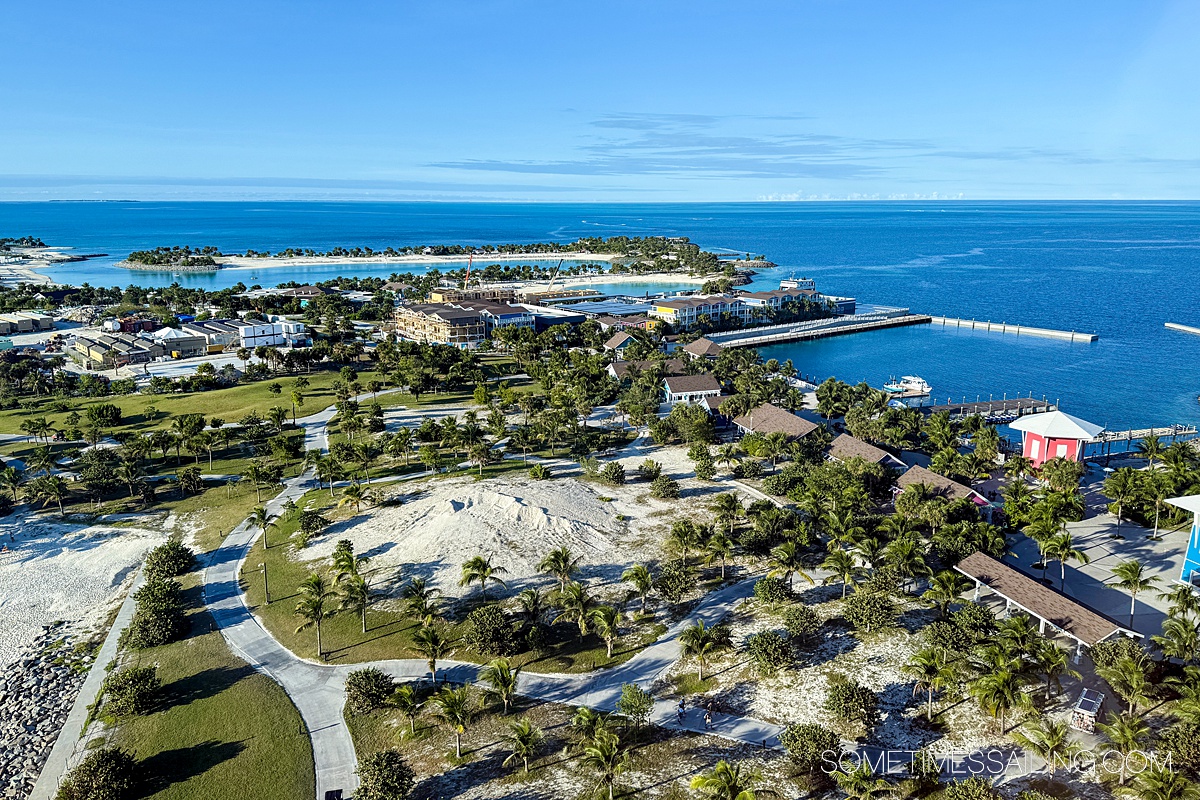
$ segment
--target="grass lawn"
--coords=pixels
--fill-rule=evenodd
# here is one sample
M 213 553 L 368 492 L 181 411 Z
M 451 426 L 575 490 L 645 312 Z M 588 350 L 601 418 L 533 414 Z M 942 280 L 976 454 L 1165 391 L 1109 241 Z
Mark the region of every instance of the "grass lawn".
M 315 632 L 311 629 L 295 632 L 301 621 L 294 613 L 298 599 L 297 588 L 313 569 L 323 570 L 327 565 L 305 563 L 291 538 L 297 527 L 295 518 L 284 518 L 267 534 L 268 548 L 264 549 L 261 537 L 249 552 L 240 580 L 251 609 L 278 640 L 299 656 L 317 659 Z M 352 613 L 338 613 L 322 623 L 322 644 L 329 663 L 356 663 L 386 659 L 422 657 L 412 646 L 412 637 L 419 625 L 404 612 L 377 607 L 367 611 L 368 632 L 362 633 L 360 617 Z M 661 636 L 666 628 L 651 618 L 634 622 L 616 643 L 612 659 L 608 658 L 604 643 L 592 634 L 580 640 L 575 625 L 551 626 L 551 639 L 543 653 L 521 653 L 511 658 L 515 665 L 542 672 L 583 672 L 621 664 Z M 337 510 L 327 490 L 310 492 L 296 505 L 322 511 L 329 519 L 344 518 L 350 509 Z M 450 655 L 451 659 L 482 663 L 491 659 L 462 644 Z M 444 636 L 460 640 L 468 627 L 462 622 L 449 620 L 439 623 Z M 463 620 L 476 603 L 464 601 L 449 609 L 454 620 Z M 519 461 L 485 466 L 484 476 L 523 467 Z M 261 566 L 265 562 L 272 603 L 265 604 Z M 330 609 L 337 609 L 336 597 L 329 602 Z
M 132 752 L 142 764 L 148 781 L 142 796 L 164 800 L 208 800 L 212 798 L 252 797 L 256 800 L 293 800 L 312 796 L 315 779 L 312 751 L 299 714 L 282 689 L 267 677 L 255 672 L 229 650 L 219 632 L 213 632 L 210 616 L 201 608 L 196 574 L 187 576 L 193 635 L 181 641 L 139 652 L 127 653 L 128 665 L 157 664 L 164 691 L 160 711 L 122 721 L 115 730 L 113 743 Z
M 302 390 L 304 405 L 299 411 L 300 415 L 314 413 L 336 403 L 336 395 L 330 387 L 340 376 L 337 370 L 321 370 L 309 374 L 285 375 L 262 381 L 202 392 L 163 394 L 142 393 L 95 398 L 70 398 L 65 401 L 83 416 L 89 406 L 106 403 L 115 404 L 123 410 L 123 424 L 110 431 L 134 430 L 145 432 L 150 429 L 169 426 L 171 417 L 189 413 L 203 414 L 207 418 L 217 417 L 229 422 L 235 422 L 253 411 L 264 417 L 272 406 L 282 406 L 292 413 L 290 394 L 295 379 L 302 375 L 309 380 L 310 385 Z M 65 419 L 69 412 L 57 412 L 50 409 L 53 398 L 47 398 L 38 408 L 30 412 L 20 409 L 0 411 L 0 433 L 20 433 L 20 424 L 27 419 L 44 415 L 54 427 L 66 427 Z M 382 377 L 373 371 L 360 371 L 358 381 L 363 384 Z M 158 412 L 154 419 L 147 418 L 146 409 L 152 405 Z M 280 394 L 273 394 L 269 387 L 276 382 L 283 388 Z

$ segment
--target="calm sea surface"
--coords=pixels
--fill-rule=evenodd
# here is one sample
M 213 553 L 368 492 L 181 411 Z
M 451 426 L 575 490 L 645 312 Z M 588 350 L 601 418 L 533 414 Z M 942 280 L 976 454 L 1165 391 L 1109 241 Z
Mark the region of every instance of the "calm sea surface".
M 286 280 L 315 281 L 342 274 L 381 275 L 422 268 L 392 265 L 233 269 L 211 274 L 134 273 L 112 266 L 132 250 L 165 245 L 214 245 L 228 252 L 364 245 L 377 249 L 408 244 L 570 241 L 580 236 L 684 235 L 715 251 L 763 253 L 781 267 L 760 274 L 754 287 L 767 289 L 793 273 L 816 278 L 822 290 L 880 304 L 907 306 L 922 312 L 1099 333 L 1095 344 L 916 327 L 767 348 L 765 356 L 792 359 L 804 374 L 880 384 L 891 375 L 918 374 L 933 384 L 935 400 L 1035 394 L 1061 400 L 1064 410 L 1113 428 L 1200 421 L 1200 337 L 1165 330 L 1165 320 L 1200 325 L 1200 203 L 710 204 L 635 205 L 386 203 L 0 203 L 0 236 L 32 235 L 85 252 L 107 252 L 111 257 L 62 267 L 49 273 L 56 281 L 110 286 L 180 284 L 217 289 L 238 283 L 272 285 Z M 637 293 L 681 286 L 655 283 L 612 288 Z

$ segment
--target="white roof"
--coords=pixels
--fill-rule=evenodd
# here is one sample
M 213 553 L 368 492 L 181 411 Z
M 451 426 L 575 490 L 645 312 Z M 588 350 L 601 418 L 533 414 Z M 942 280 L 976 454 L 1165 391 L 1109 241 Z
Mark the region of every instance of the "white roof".
M 181 330 L 168 327 L 165 327 L 151 333 L 151 337 L 160 340 L 186 338 L 195 338 L 197 334 L 192 334 Z
M 1008 425 L 1013 429 L 1033 433 L 1044 437 L 1085 440 L 1096 436 L 1105 428 L 1059 411 L 1054 411 L 1021 417 Z
M 1181 497 L 1166 499 L 1167 503 L 1196 514 L 1200 514 L 1200 495 L 1194 495 Z

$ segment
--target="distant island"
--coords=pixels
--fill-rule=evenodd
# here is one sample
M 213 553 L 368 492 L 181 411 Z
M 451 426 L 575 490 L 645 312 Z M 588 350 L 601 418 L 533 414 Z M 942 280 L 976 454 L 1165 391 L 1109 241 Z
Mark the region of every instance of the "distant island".
M 557 275 L 564 276 L 686 274 L 693 277 L 723 275 L 735 282 L 745 282 L 745 276 L 737 273 L 734 263 L 746 263 L 761 267 L 775 266 L 760 256 L 747 255 L 745 261 L 734 262 L 704 250 L 685 237 L 588 237 L 569 243 L 541 243 L 486 245 L 437 245 L 390 247 L 378 251 L 370 247 L 336 247 L 324 252 L 308 248 L 288 248 L 274 253 L 249 249 L 243 254 L 228 254 L 215 247 L 172 246 L 133 252 L 117 266 L 145 270 L 212 271 L 226 267 L 295 266 L 309 264 L 372 263 L 382 262 L 411 263 L 460 262 L 467 258 L 493 262 L 472 267 L 472 277 L 488 282 L 546 280 Z M 498 262 L 517 261 L 531 256 L 580 262 L 564 266 L 533 264 L 508 265 Z M 449 277 L 465 277 L 465 267 L 446 272 Z

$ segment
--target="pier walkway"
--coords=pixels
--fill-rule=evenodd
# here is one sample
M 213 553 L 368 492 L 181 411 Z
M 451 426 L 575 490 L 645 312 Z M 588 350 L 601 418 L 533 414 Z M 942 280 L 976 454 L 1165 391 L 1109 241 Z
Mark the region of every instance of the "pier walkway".
M 1014 420 L 1022 416 L 1058 410 L 1057 405 L 1044 399 L 1028 397 L 1022 398 L 930 405 L 924 405 L 917 408 L 922 412 L 930 415 L 947 411 L 952 419 L 960 419 L 970 416 L 981 415 L 990 423 L 998 423 Z
M 1200 335 L 1200 327 L 1193 326 L 1170 322 L 1164 323 L 1165 327 L 1169 329 L 1196 335 Z
M 1073 342 L 1095 342 L 1099 338 L 1097 334 L 1072 331 L 1064 331 L 1052 329 L 1009 324 L 1004 322 L 996 323 L 990 321 L 968 320 L 933 315 L 930 319 L 932 325 L 944 327 L 965 328 L 993 332 L 1058 339 Z
M 880 329 L 919 324 L 928 324 L 930 316 L 913 314 L 904 310 L 900 313 L 889 313 L 885 312 L 839 317 L 708 334 L 707 338 L 725 347 L 754 347 L 780 343 L 802 341 Z

